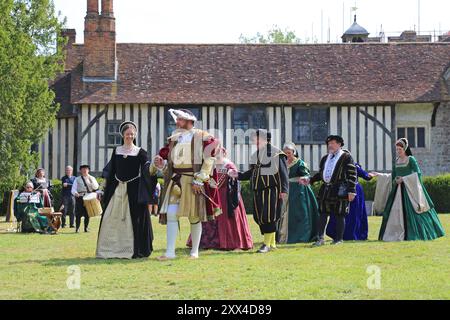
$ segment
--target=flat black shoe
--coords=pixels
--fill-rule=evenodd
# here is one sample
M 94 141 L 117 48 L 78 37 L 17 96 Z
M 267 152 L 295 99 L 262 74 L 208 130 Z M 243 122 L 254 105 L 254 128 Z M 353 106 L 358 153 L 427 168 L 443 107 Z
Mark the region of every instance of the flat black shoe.
M 89 228 L 85 228 L 84 231 L 86 233 L 88 233 L 90 231 Z
M 264 243 L 257 252 L 258 253 L 267 253 L 271 251 L 270 247 L 265 245 Z
M 315 247 L 323 246 L 325 243 L 326 242 L 322 239 L 317 240 L 312 246 Z
M 79 229 L 77 229 L 76 228 L 75 233 L 79 233 Z

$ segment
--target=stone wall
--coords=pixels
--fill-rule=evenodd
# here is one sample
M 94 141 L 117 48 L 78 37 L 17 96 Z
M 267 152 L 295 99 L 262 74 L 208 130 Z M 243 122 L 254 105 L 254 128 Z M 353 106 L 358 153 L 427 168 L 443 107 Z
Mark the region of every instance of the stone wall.
M 450 173 L 450 102 L 445 103 L 441 103 L 436 114 L 436 122 L 434 127 L 430 127 L 430 146 L 429 150 L 417 149 L 412 149 L 413 154 L 418 160 L 422 171 L 424 175 L 436 175 L 446 173 Z

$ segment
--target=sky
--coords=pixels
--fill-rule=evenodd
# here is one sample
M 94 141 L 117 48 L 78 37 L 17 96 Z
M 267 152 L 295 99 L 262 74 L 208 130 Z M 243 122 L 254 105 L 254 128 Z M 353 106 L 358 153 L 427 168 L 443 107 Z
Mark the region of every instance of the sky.
M 313 38 L 320 42 L 340 42 L 341 35 L 353 22 L 353 13 L 351 8 L 355 6 L 355 0 L 210 0 L 113 0 L 116 20 L 117 42 L 124 43 L 238 43 L 240 35 L 253 36 L 258 32 L 264 33 L 275 25 L 294 31 L 303 42 L 310 42 Z M 388 35 L 398 35 L 405 30 L 418 30 L 419 21 L 418 16 L 420 2 L 420 34 L 439 34 L 450 30 L 450 0 L 356 0 L 358 23 L 367 29 L 371 36 L 377 36 L 381 29 Z M 53 0 L 57 11 L 63 17 L 67 17 L 67 27 L 77 29 L 77 43 L 83 43 L 84 17 L 86 13 L 86 0 Z

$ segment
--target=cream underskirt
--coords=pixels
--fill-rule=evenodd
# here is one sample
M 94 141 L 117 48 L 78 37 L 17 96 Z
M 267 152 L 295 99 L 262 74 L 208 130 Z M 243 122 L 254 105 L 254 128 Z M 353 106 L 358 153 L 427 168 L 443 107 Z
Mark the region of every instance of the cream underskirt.
M 115 258 L 120 258 L 131 259 L 134 253 L 134 236 L 127 191 L 127 184 L 123 183 L 119 183 L 112 198 L 111 199 L 104 214 L 97 244 L 96 257 L 104 259 Z

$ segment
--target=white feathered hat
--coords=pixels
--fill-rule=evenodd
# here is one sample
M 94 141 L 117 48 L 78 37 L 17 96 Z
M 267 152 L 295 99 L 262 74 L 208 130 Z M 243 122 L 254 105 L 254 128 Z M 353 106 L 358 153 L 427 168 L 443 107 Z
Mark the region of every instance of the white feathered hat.
M 177 109 L 179 110 L 173 109 L 169 109 L 169 114 L 170 114 L 176 123 L 177 119 L 181 119 L 193 121 L 197 121 L 197 119 L 193 113 L 189 110 L 185 109 Z

